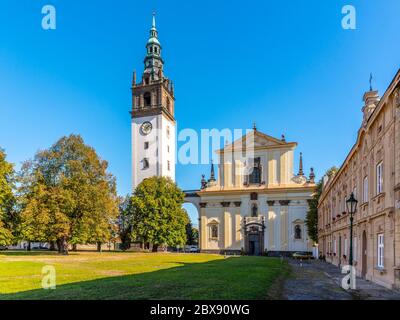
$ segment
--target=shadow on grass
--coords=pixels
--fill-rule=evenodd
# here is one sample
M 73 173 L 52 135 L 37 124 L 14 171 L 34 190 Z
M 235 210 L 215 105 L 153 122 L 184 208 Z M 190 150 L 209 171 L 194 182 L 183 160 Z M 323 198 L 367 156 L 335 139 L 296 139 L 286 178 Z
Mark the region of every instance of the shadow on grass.
M 60 285 L 54 290 L 38 289 L 8 294 L 0 294 L 0 299 L 92 299 L 119 299 L 123 300 L 134 299 L 224 299 L 266 299 L 275 296 L 268 290 L 273 287 L 274 281 L 286 274 L 288 267 L 286 263 L 274 258 L 250 257 L 241 257 L 210 261 L 203 263 L 186 263 L 178 262 L 181 266 L 132 275 L 115 276 L 93 280 Z

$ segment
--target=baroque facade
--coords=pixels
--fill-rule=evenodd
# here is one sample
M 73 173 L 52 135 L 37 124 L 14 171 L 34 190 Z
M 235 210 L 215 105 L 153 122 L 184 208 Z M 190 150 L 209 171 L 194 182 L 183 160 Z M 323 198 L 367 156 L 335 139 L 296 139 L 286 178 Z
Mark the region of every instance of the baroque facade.
M 357 275 L 390 288 L 400 287 L 400 135 L 400 69 L 383 96 L 379 97 L 378 92 L 371 89 L 364 94 L 363 121 L 358 133 L 357 140 L 337 173 L 329 178 L 325 178 L 322 194 L 320 198 L 318 213 L 319 245 L 320 255 L 325 257 L 327 261 L 339 266 L 348 264 L 350 243 L 349 218 L 346 212 L 345 200 L 353 192 L 358 201 L 358 205 L 354 218 L 353 243 L 353 260 Z
M 258 131 L 255 127 L 248 134 L 217 151 L 219 158 L 218 178 L 216 180 L 213 163 L 211 169 L 211 176 L 207 183 L 203 176 L 201 190 L 197 192 L 199 211 L 200 248 L 201 252 L 219 253 L 244 253 L 252 255 L 285 255 L 295 251 L 312 251 L 312 241 L 308 238 L 305 220 L 309 200 L 315 188 L 313 169 L 308 178 L 303 174 L 302 154 L 300 158 L 299 173 L 294 175 L 294 153 L 297 143 L 274 138 Z

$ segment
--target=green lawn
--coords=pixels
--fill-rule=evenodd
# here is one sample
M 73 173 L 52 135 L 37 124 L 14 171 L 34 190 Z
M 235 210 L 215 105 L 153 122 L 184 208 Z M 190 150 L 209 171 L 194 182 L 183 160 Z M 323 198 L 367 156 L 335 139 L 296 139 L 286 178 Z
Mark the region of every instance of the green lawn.
M 285 277 L 288 273 L 288 265 L 279 259 L 260 257 L 231 257 L 226 259 L 222 256 L 206 254 L 136 253 L 105 252 L 101 253 L 89 252 L 72 253 L 68 256 L 62 256 L 55 253 L 41 252 L 26 253 L 22 252 L 0 252 L 0 299 L 265 299 L 279 296 L 279 280 Z M 46 265 L 55 266 L 57 288 L 53 290 L 45 290 L 41 288 L 42 274 L 42 268 Z

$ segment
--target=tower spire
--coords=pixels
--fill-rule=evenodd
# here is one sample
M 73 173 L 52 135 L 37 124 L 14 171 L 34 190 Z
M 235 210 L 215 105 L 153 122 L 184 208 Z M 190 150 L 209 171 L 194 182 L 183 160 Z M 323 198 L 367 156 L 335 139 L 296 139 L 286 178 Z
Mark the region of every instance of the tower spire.
M 370 91 L 373 91 L 372 82 L 373 78 L 373 74 L 371 72 L 370 75 L 369 81 L 370 87 Z
M 153 11 L 152 16 L 152 28 L 155 29 L 156 29 L 156 21 L 155 17 L 156 13 L 157 12 Z
M 211 161 L 211 172 L 209 181 L 212 182 L 216 181 L 215 179 L 214 164 L 212 159 Z
M 149 38 L 146 45 L 146 55 L 144 60 L 145 70 L 144 68 L 143 78 L 145 79 L 145 83 L 149 84 L 154 81 L 162 80 L 163 76 L 162 75 L 163 66 L 164 62 L 161 56 L 161 52 L 162 48 L 158 38 L 158 32 L 156 26 L 156 22 L 155 13 L 153 10 L 152 17 L 152 23 Z
M 304 175 L 303 168 L 303 161 L 302 152 L 300 152 L 300 155 L 299 168 L 298 176 L 302 176 Z

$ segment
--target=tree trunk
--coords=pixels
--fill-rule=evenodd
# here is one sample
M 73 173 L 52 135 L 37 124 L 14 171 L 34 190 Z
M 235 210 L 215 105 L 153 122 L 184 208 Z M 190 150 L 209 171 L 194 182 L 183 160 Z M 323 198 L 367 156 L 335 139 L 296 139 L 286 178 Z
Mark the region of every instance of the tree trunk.
M 72 251 L 76 252 L 77 250 L 77 244 L 73 244 L 72 247 Z
M 69 253 L 68 248 L 68 244 L 65 237 L 62 240 L 62 254 L 64 255 L 68 255 Z
M 54 241 L 50 241 L 50 246 L 49 250 L 51 251 L 55 251 L 55 242 Z
M 32 242 L 28 241 L 27 251 L 31 251 L 31 243 Z
M 97 244 L 97 250 L 98 252 L 102 252 L 102 244 L 103 243 L 99 242 Z
M 152 251 L 153 252 L 157 252 L 158 250 L 158 245 L 157 244 L 153 244 Z
M 57 247 L 58 253 L 60 253 L 61 255 L 62 251 L 62 243 L 61 239 L 57 239 L 56 244 L 57 242 Z

